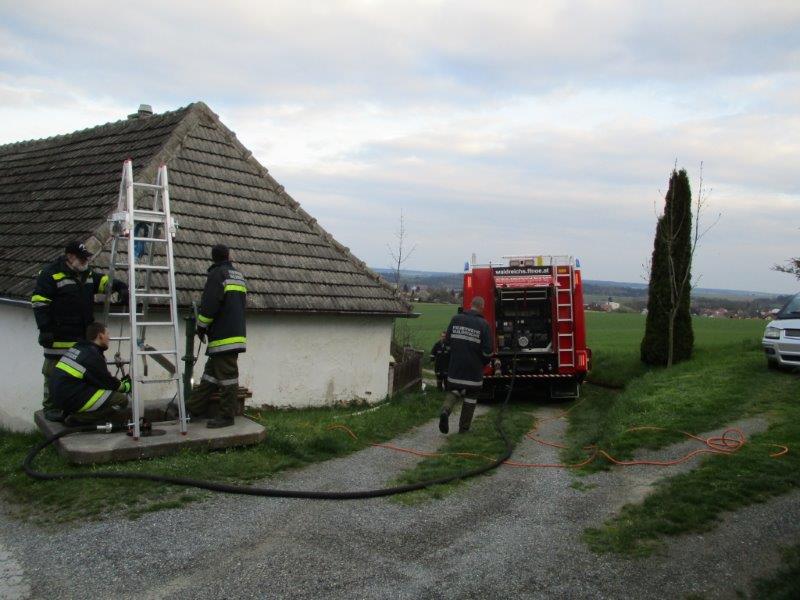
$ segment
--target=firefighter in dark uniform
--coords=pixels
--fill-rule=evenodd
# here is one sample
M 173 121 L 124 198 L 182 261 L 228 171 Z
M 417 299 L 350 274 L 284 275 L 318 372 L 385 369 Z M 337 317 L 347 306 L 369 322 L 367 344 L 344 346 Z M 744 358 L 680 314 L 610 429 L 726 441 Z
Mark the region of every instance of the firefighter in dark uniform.
M 60 357 L 78 341 L 83 339 L 87 328 L 94 321 L 93 306 L 95 294 L 102 294 L 108 291 L 109 277 L 91 269 L 88 262 L 92 255 L 82 242 L 75 240 L 66 245 L 64 255 L 42 269 L 38 275 L 31 301 L 39 333 L 38 341 L 44 352 L 44 361 L 42 372 L 44 379 L 43 405 L 45 417 L 49 420 L 60 421 L 64 417 L 49 398 L 50 377 Z M 127 302 L 127 284 L 115 279 L 111 291 L 117 293 L 123 302 Z
M 443 331 L 439 340 L 434 345 L 431 350 L 430 357 L 434 365 L 434 369 L 437 381 L 437 389 L 441 391 L 444 389 L 444 384 L 446 380 L 449 360 L 449 349 L 446 342 L 447 331 Z
M 109 373 L 103 351 L 108 350 L 109 338 L 105 325 L 95 322 L 86 327 L 86 340 L 78 341 L 62 355 L 56 363 L 51 379 L 50 397 L 54 405 L 64 413 L 66 424 L 71 426 L 109 422 L 118 425 L 126 425 L 128 418 L 128 394 L 131 390 L 131 381 L 128 375 L 119 380 Z
M 188 409 L 193 417 L 210 417 L 207 428 L 218 428 L 233 425 L 237 402 L 238 380 L 238 354 L 246 351 L 246 337 L 245 314 L 247 288 L 244 276 L 231 264 L 228 247 L 220 244 L 212 248 L 212 264 L 209 269 L 198 317 L 197 333 L 203 343 L 207 340 L 207 360 L 200 384 L 192 393 L 187 404 Z M 218 389 L 220 393 L 219 406 L 212 404 L 211 395 Z
M 459 421 L 459 433 L 464 433 L 469 430 L 477 403 L 477 399 L 483 383 L 483 368 L 491 359 L 493 352 L 493 342 L 489 325 L 483 317 L 484 301 L 482 297 L 477 296 L 472 299 L 471 309 L 454 316 L 447 329 L 446 342 L 450 350 L 450 358 L 447 377 L 447 392 L 440 416 L 439 428 L 442 433 L 449 433 L 449 416 L 458 400 L 463 400 Z

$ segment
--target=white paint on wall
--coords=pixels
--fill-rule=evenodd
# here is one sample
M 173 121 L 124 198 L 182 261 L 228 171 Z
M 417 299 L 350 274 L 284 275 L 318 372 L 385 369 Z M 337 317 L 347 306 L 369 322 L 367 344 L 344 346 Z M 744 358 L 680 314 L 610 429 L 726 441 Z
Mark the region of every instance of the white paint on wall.
M 388 371 L 393 320 L 389 318 L 306 315 L 257 315 L 248 320 L 248 351 L 239 359 L 241 383 L 253 391 L 252 405 L 259 406 L 263 404 L 287 407 L 316 406 L 361 398 L 371 402 L 382 400 L 388 392 Z
M 248 351 L 239 356 L 240 384 L 251 390 L 254 396 L 247 403 L 253 406 L 300 407 L 317 406 L 360 399 L 373 403 L 382 399 L 388 394 L 388 371 L 393 320 L 387 317 L 249 314 L 247 325 Z M 0 426 L 20 431 L 33 429 L 33 412 L 41 407 L 43 379 L 41 375 L 43 356 L 37 341 L 37 331 L 31 307 L 0 304 L 0 331 L 4 345 L 11 349 L 0 363 L 0 376 L 5 383 L 4 393 L 0 395 Z M 161 404 L 175 394 L 175 387 L 164 385 L 148 385 L 141 388 L 144 399 Z M 173 348 L 168 328 L 148 328 L 146 342 L 159 349 Z M 167 371 L 148 359 L 150 379 L 167 377 Z M 199 381 L 206 359 L 201 356 L 195 369 L 194 380 Z M 183 357 L 185 340 L 182 318 L 178 354 Z M 111 323 L 111 336 L 120 335 L 119 325 Z M 118 346 L 114 342 L 106 357 L 112 358 Z M 157 320 L 159 315 L 147 319 Z
M 0 379 L 3 383 L 3 388 L 0 394 L 0 426 L 15 431 L 24 431 L 33 429 L 32 413 L 42 407 L 43 379 L 41 373 L 44 358 L 41 349 L 37 342 L 38 333 L 32 310 L 29 306 L 8 305 L 0 303 L 0 338 L 5 349 L 0 360 Z

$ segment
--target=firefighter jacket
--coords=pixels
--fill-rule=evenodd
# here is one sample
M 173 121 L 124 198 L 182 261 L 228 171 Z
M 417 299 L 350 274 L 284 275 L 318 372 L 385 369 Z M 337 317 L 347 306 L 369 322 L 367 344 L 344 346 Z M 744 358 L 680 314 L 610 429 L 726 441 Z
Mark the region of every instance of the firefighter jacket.
M 207 328 L 208 342 L 206 354 L 210 356 L 225 353 L 237 353 L 246 351 L 246 335 L 245 314 L 247 286 L 244 276 L 234 268 L 230 260 L 213 264 L 209 269 L 198 316 L 199 326 Z
M 107 292 L 109 277 L 89 268 L 84 272 L 74 272 L 68 265 L 64 256 L 44 267 L 39 273 L 31 300 L 38 329 L 43 333 L 51 333 L 54 340 L 44 347 L 44 355 L 55 359 L 74 345 L 76 341 L 84 339 L 87 326 L 94 321 L 94 295 Z M 127 295 L 127 285 L 123 282 L 115 279 L 112 286 L 112 291 Z
M 433 345 L 430 355 L 434 365 L 434 370 L 437 375 L 442 373 L 446 374 L 448 369 L 449 359 L 449 349 L 444 341 L 440 340 Z
M 450 350 L 450 356 L 447 379 L 449 384 L 455 387 L 481 387 L 483 380 L 483 366 L 489 362 L 493 352 L 493 341 L 489 325 L 482 315 L 473 310 L 468 310 L 453 317 L 447 329 L 446 342 Z
M 123 383 L 109 373 L 102 348 L 91 342 L 83 340 L 78 342 L 64 353 L 55 366 L 50 384 L 50 393 L 56 406 L 68 414 L 80 412 L 91 412 L 100 409 L 115 391 L 123 391 L 124 387 Z

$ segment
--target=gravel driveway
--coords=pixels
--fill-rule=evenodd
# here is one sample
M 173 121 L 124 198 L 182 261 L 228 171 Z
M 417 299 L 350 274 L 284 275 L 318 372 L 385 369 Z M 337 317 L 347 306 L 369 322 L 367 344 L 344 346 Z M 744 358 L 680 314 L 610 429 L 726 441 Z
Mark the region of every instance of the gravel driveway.
M 0 578 L 4 555 L 25 571 L 7 597 L 0 581 L 0 597 L 69 598 L 328 598 L 485 598 L 489 597 L 624 598 L 677 597 L 699 592 L 709 597 L 731 597 L 736 589 L 747 590 L 752 578 L 770 573 L 780 562 L 778 546 L 796 542 L 800 536 L 800 494 L 791 494 L 728 515 L 713 532 L 670 539 L 665 553 L 640 560 L 592 554 L 579 539 L 584 527 L 600 524 L 628 501 L 643 497 L 654 480 L 677 470 L 637 467 L 584 477 L 580 481 L 597 485 L 586 492 L 572 489 L 573 476 L 563 469 L 501 469 L 490 476 L 474 480 L 444 499 L 410 507 L 385 499 L 340 502 L 267 499 L 219 495 L 183 508 L 149 514 L 134 521 L 123 518 L 46 530 L 0 516 Z M 415 457 L 371 447 L 352 455 L 273 478 L 269 485 L 326 490 L 376 487 L 415 463 Z M 399 445 L 434 450 L 442 440 L 433 420 L 393 441 Z M 516 460 L 535 462 L 558 461 L 555 450 L 525 440 L 513 455 Z M 564 421 L 549 421 L 539 431 L 544 438 L 555 439 L 564 433 Z M 735 424 L 751 432 L 765 428 L 765 423 L 757 419 Z M 678 444 L 648 456 L 678 454 L 684 445 Z M 539 408 L 541 417 L 553 415 L 556 408 Z

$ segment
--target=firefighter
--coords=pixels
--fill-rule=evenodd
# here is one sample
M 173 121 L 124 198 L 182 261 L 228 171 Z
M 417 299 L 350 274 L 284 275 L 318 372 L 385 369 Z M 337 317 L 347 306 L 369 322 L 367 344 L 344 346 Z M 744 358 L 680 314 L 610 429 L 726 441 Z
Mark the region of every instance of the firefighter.
M 437 381 L 437 389 L 442 392 L 447 376 L 447 372 L 449 360 L 449 350 L 446 342 L 447 332 L 442 330 L 440 338 L 434 345 L 431 350 L 430 357 L 434 365 L 434 369 Z
M 455 315 L 449 324 L 446 335 L 446 342 L 450 351 L 450 357 L 447 375 L 447 393 L 440 415 L 439 428 L 442 433 L 449 433 L 449 416 L 458 400 L 463 400 L 459 421 L 459 433 L 465 433 L 469 430 L 477 403 L 477 399 L 483 383 L 483 367 L 490 362 L 493 351 L 493 342 L 489 325 L 483 317 L 484 298 L 477 296 L 472 299 L 471 309 Z
M 207 428 L 219 428 L 233 425 L 237 402 L 238 380 L 238 354 L 246 351 L 246 328 L 245 324 L 246 284 L 244 277 L 231 263 L 228 246 L 218 244 L 213 247 L 211 253 L 213 263 L 209 269 L 198 316 L 197 334 L 202 343 L 207 340 L 207 360 L 200 384 L 192 393 L 187 404 L 189 411 L 193 417 L 209 417 Z M 212 403 L 212 394 L 219 389 L 219 404 Z
M 109 277 L 89 267 L 89 260 L 92 255 L 82 242 L 75 240 L 65 246 L 64 255 L 42 269 L 38 276 L 31 301 L 39 333 L 38 341 L 44 352 L 44 361 L 42 372 L 44 379 L 43 404 L 45 418 L 52 421 L 61 421 L 63 416 L 49 398 L 50 378 L 60 357 L 78 341 L 83 339 L 87 327 L 94 322 L 93 307 L 94 295 L 108 292 Z M 123 302 L 127 302 L 127 284 L 115 279 L 110 290 L 116 292 Z
M 56 363 L 51 378 L 50 396 L 54 405 L 65 414 L 65 423 L 70 426 L 108 422 L 123 426 L 128 420 L 128 394 L 131 390 L 131 379 L 125 375 L 121 380 L 114 377 L 108 371 L 103 351 L 108 349 L 109 337 L 106 325 L 94 321 L 87 328 L 85 333 L 86 339 L 78 341 L 62 355 Z

